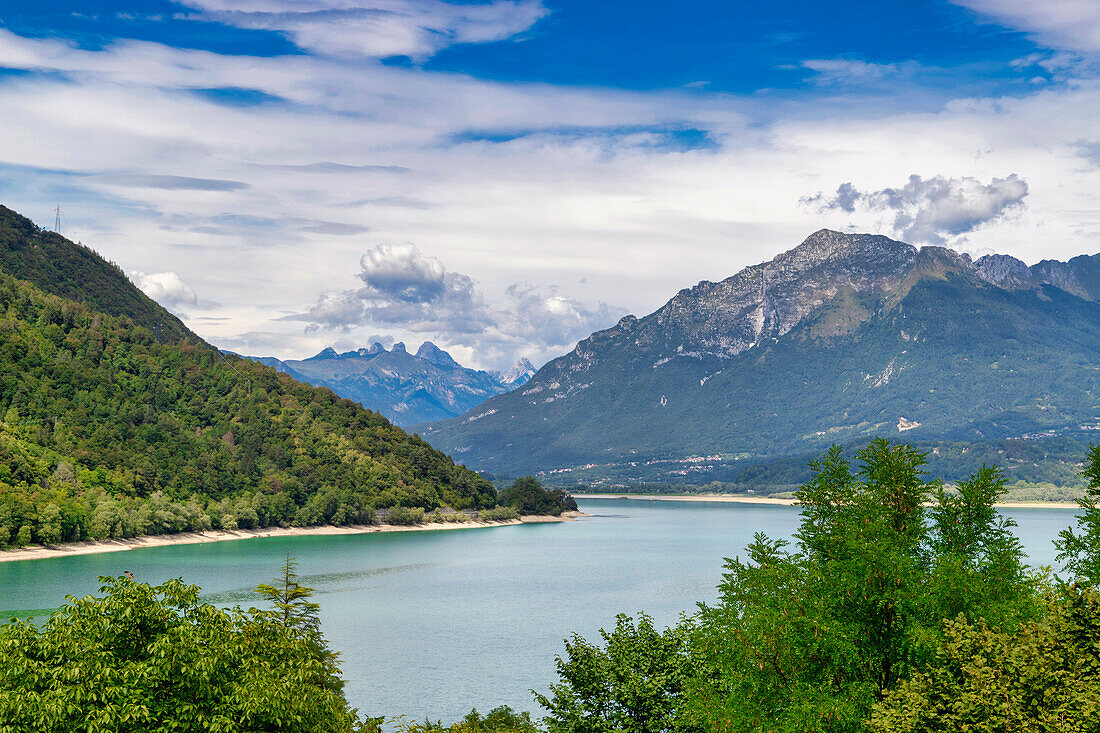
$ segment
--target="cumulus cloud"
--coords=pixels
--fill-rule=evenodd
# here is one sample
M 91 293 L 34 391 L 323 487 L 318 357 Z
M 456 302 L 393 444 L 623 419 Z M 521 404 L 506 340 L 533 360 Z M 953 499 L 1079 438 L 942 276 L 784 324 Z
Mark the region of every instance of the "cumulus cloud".
M 470 276 L 448 271 L 436 258 L 423 256 L 414 244 L 381 244 L 362 255 L 358 277 L 364 285 L 357 289 L 322 294 L 306 314 L 287 316 L 287 320 L 307 320 L 306 333 L 330 330 L 347 331 L 368 324 L 389 327 L 409 333 L 433 333 L 450 344 L 476 351 L 483 362 L 506 362 L 521 354 L 533 354 L 537 357 L 560 353 L 578 340 L 615 322 L 624 312 L 601 302 L 593 308 L 558 293 L 554 287 L 517 283 L 508 287 L 501 302 L 488 304 Z M 380 339 L 372 335 L 367 342 Z
M 927 179 L 912 174 L 905 186 L 865 192 L 859 190 L 850 182 L 842 183 L 833 194 L 820 193 L 802 200 L 804 204 L 816 207 L 823 211 L 835 210 L 851 214 L 860 211 L 886 214 L 895 236 L 913 243 L 944 244 L 948 239 L 968 233 L 985 224 L 1001 219 L 1014 210 L 1022 208 L 1028 192 L 1028 183 L 1014 173 L 1004 178 L 994 178 L 987 185 L 972 177 L 950 178 L 939 176 Z
M 1053 47 L 1089 52 L 1100 51 L 1100 5 L 1092 0 L 983 0 L 952 0 L 957 4 L 971 9 L 999 23 L 1028 32 L 1038 40 Z
M 384 57 L 401 55 L 423 60 L 448 45 L 505 40 L 528 29 L 548 12 L 538 0 L 497 0 L 487 3 L 453 3 L 430 0 L 183 0 L 183 4 L 201 11 L 199 18 L 239 27 L 283 32 L 300 48 L 324 55 Z
M 164 272 L 145 274 L 137 271 L 134 275 L 135 283 L 144 293 L 164 307 L 174 311 L 186 306 L 194 306 L 198 304 L 197 293 L 174 272 Z
M 416 246 L 410 243 L 398 244 L 381 244 L 364 254 L 360 260 L 361 270 L 358 276 L 364 283 L 363 297 L 375 297 L 380 301 L 394 300 L 408 302 L 427 302 L 435 299 L 443 292 L 446 273 L 442 263 L 436 258 L 422 256 Z
M 471 278 L 460 273 L 448 272 L 437 258 L 423 256 L 417 247 L 410 243 L 377 245 L 362 256 L 357 276 L 364 284 L 358 289 L 322 294 L 305 315 L 291 317 L 310 321 L 309 330 L 340 328 L 345 330 L 369 323 L 399 325 L 411 331 L 445 331 L 459 333 L 471 333 L 483 331 L 493 325 L 492 318 Z
M 534 286 L 528 283 L 516 283 L 507 288 L 504 312 L 499 320 L 505 321 L 505 331 L 529 342 L 547 345 L 565 346 L 586 337 L 596 330 L 607 327 L 621 316 L 622 312 L 601 302 L 594 308 L 589 308 L 578 301 L 559 294 L 555 288 Z

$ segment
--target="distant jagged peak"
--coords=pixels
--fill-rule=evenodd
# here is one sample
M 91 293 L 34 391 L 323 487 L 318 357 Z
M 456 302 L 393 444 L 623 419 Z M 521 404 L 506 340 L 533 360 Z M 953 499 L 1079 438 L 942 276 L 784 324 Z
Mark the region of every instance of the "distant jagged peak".
M 391 348 L 390 353 L 395 353 L 393 354 L 401 353 L 403 354 L 407 352 L 404 342 L 395 342 Z
M 416 357 L 429 362 L 438 366 L 449 367 L 458 367 L 459 365 L 448 353 L 440 348 L 430 341 L 426 341 L 421 344 L 416 353 Z
M 374 342 L 367 350 L 367 355 L 374 355 L 382 353 L 386 351 L 385 347 L 379 342 Z
M 518 360 L 511 367 L 506 370 L 490 372 L 490 375 L 495 379 L 503 386 L 512 389 L 519 387 L 527 383 L 536 372 L 535 368 L 527 358 L 523 357 Z
M 980 257 L 974 264 L 978 275 L 984 280 L 1000 287 L 1013 288 L 1035 284 L 1031 270 L 1023 261 L 1009 255 L 1001 254 L 991 254 Z
M 330 346 L 325 348 L 317 354 L 304 360 L 305 361 L 314 361 L 334 359 L 339 358 L 339 355 L 334 348 Z
M 537 371 L 531 362 L 525 357 L 521 357 L 513 366 L 506 370 L 492 373 L 501 384 L 512 387 L 519 387 L 526 383 Z
M 949 248 L 935 245 L 923 246 L 918 252 L 915 263 L 917 269 L 925 270 L 937 274 L 944 274 L 949 271 L 958 272 L 970 272 L 974 270 L 974 265 L 969 255 Z

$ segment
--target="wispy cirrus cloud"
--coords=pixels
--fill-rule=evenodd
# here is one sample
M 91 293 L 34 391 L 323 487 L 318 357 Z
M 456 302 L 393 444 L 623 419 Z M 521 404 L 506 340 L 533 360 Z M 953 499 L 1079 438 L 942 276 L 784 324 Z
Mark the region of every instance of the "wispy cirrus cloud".
M 971 9 L 997 22 L 1029 33 L 1042 42 L 1053 47 L 1088 52 L 1100 52 L 1100 5 L 1090 0 L 951 0 L 957 4 Z
M 185 5 L 200 10 L 199 19 L 245 28 L 284 32 L 298 47 L 321 55 L 387 57 L 401 55 L 421 61 L 447 46 L 463 43 L 481 43 L 507 39 L 527 30 L 549 12 L 539 0 L 495 0 L 485 3 L 452 3 L 432 0 L 182 0 Z
M 237 191 L 249 188 L 249 184 L 239 181 L 170 175 L 112 173 L 91 175 L 94 181 L 108 185 L 129 188 L 141 188 L 160 189 L 174 191 Z

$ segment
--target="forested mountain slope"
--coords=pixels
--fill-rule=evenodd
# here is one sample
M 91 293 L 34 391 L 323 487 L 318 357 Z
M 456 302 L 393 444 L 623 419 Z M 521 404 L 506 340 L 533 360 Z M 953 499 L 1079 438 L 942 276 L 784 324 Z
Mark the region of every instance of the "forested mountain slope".
M 123 295 L 103 307 L 119 314 L 112 316 L 84 303 L 50 294 L 7 271 L 0 271 L 0 536 L 0 545 L 219 527 L 368 522 L 375 508 L 389 506 L 487 508 L 497 505 L 493 486 L 419 439 L 391 425 L 385 418 L 329 391 L 302 384 L 259 363 L 224 355 L 195 337 L 179 343 L 158 343 L 150 327 L 135 323 L 138 316 L 158 314 L 123 276 L 94 291 L 99 304 L 116 288 Z M 77 246 L 59 238 L 50 245 L 63 256 L 85 261 L 87 251 L 68 251 Z M 0 261 L 15 261 L 6 251 Z
M 656 461 L 683 461 L 674 469 L 685 473 L 700 461 L 733 464 L 812 452 L 827 444 L 904 434 L 906 440 L 988 440 L 1100 428 L 1100 257 L 1078 257 L 1068 263 L 1046 261 L 1032 267 L 1003 255 L 976 261 L 942 247 L 917 248 L 888 238 L 822 230 L 793 250 L 718 283 L 705 282 L 679 293 L 657 312 L 640 319 L 630 316 L 580 342 L 573 352 L 547 364 L 520 390 L 494 398 L 464 416 L 420 429 L 426 438 L 480 470 L 507 473 L 602 466 L 620 477 Z
M 106 260 L 87 247 L 76 244 L 51 231 L 39 228 L 32 221 L 0 204 L 0 269 L 32 284 L 44 292 L 85 303 L 95 310 L 112 315 L 125 315 L 137 324 L 154 331 L 159 323 L 161 340 L 170 342 L 183 341 L 198 343 L 202 340 L 188 329 L 179 319 L 135 287 L 118 266 Z

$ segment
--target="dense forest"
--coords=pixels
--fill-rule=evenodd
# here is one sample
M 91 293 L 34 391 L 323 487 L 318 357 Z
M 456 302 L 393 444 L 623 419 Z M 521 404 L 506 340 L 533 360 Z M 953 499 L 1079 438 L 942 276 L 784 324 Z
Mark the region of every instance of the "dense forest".
M 497 492 L 489 482 L 460 466 L 416 436 L 409 436 L 380 416 L 326 390 L 304 385 L 255 362 L 224 355 L 186 332 L 175 341 L 169 328 L 140 323 L 128 314 L 113 315 L 93 305 L 48 293 L 45 289 L 0 270 L 0 547 L 218 528 L 231 529 L 269 526 L 370 523 L 379 508 L 489 510 L 497 506 Z M 142 318 L 160 319 L 157 308 L 118 272 L 95 255 L 51 234 L 38 238 L 74 259 L 74 266 L 96 283 L 97 299 L 126 294 L 119 302 L 134 304 Z M 14 259 L 7 241 L 2 262 L 39 263 L 33 256 Z M 37 280 L 52 278 L 54 271 L 44 266 L 30 270 Z M 52 289 L 67 290 L 64 281 Z

